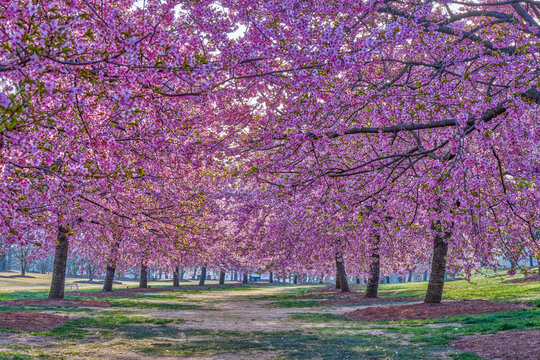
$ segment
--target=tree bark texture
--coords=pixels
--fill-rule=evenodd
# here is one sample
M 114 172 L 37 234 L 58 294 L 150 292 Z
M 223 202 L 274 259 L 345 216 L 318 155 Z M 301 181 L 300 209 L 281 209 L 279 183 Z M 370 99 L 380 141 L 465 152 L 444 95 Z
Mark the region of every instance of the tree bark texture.
M 53 271 L 49 296 L 50 299 L 60 299 L 64 298 L 66 270 L 67 259 L 69 250 L 68 229 L 59 225 L 57 235 L 57 242 L 54 260 Z

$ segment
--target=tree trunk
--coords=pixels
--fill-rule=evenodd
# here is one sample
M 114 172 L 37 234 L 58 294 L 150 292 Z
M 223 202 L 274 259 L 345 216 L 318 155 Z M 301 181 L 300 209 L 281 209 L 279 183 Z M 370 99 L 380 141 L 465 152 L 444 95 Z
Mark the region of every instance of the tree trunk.
M 52 279 L 49 295 L 49 299 L 60 299 L 64 298 L 65 279 L 66 273 L 66 267 L 69 248 L 69 243 L 67 235 L 69 230 L 59 225 L 57 236 L 57 243 L 55 251 Z
M 368 281 L 367 286 L 365 298 L 378 298 L 378 289 L 380 273 L 380 256 L 377 252 L 373 252 L 371 256 L 374 259 L 370 266 L 370 277 Z
M 319 284 L 323 284 L 324 280 L 324 275 L 321 275 L 319 282 Z
M 356 277 L 356 284 L 361 284 L 361 280 L 360 277 Z
M 203 286 L 205 284 L 207 268 L 205 264 L 201 269 L 201 273 L 199 282 L 199 286 Z
M 245 273 L 243 275 L 243 281 L 241 281 L 245 284 L 248 284 L 248 275 L 249 274 Z
M 338 260 L 337 258 L 336 260 L 336 264 L 338 280 L 341 291 L 342 292 L 350 292 L 350 291 L 346 274 L 346 272 L 343 259 Z
M 197 279 L 196 278 L 196 275 L 198 268 L 199 267 L 195 267 L 193 271 L 192 281 L 193 280 Z
M 339 274 L 336 268 L 335 286 L 335 289 L 340 289 L 341 285 L 340 287 Z
M 0 271 L 6 271 L 6 258 L 5 254 L 0 254 Z
M 447 239 L 451 237 L 451 232 L 447 232 L 443 233 L 439 231 L 436 234 L 434 238 L 434 244 L 432 258 L 431 275 L 429 281 L 424 303 L 441 303 L 443 291 L 446 269 L 446 257 L 448 249 Z M 436 223 L 435 226 L 440 228 L 440 223 Z
M 112 266 L 108 265 L 106 271 L 106 273 L 104 281 L 103 290 L 104 292 L 108 292 L 112 291 L 112 288 L 115 275 L 115 270 L 116 270 L 115 266 Z
M 273 272 L 270 272 L 269 275 L 269 283 L 273 283 Z
M 296 284 L 298 283 L 298 276 L 295 274 L 293 278 L 293 283 Z
M 148 269 L 147 265 L 141 264 L 140 270 L 140 274 L 139 287 L 142 288 L 147 288 L 148 286 Z
M 21 275 L 22 277 L 26 276 L 26 263 L 24 262 L 22 263 L 21 264 Z
M 173 272 L 173 287 L 179 287 L 179 267 L 175 267 L 174 271 Z
M 390 277 L 389 276 L 385 276 L 386 282 L 386 284 L 389 284 L 390 282 Z
M 91 265 L 89 265 L 87 269 L 87 273 L 89 278 L 89 282 L 92 282 L 94 280 L 95 270 L 93 266 Z
M 413 276 L 413 272 L 411 271 L 410 270 L 408 278 L 408 282 L 412 282 Z
M 219 283 L 220 285 L 224 285 L 225 283 L 225 278 L 226 274 L 225 270 L 221 269 L 220 270 L 220 274 Z

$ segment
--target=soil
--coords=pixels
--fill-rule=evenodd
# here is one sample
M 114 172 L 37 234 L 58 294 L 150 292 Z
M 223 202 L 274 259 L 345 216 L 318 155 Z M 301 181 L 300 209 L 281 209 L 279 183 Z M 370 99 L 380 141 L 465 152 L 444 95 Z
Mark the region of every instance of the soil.
M 338 305 L 355 304 L 366 305 L 378 303 L 403 302 L 417 302 L 422 301 L 422 297 L 397 297 L 387 298 L 389 297 L 383 298 L 364 298 L 362 293 L 362 297 L 353 297 L 345 298 L 329 299 L 322 301 L 318 304 L 329 305 Z
M 57 299 L 16 299 L 18 300 L 1 301 L 0 306 L 21 306 L 32 305 L 55 306 L 68 306 L 91 307 L 110 307 L 111 303 L 107 301 L 101 300 L 79 300 Z
M 540 274 L 535 274 L 523 278 L 511 279 L 503 281 L 503 283 L 521 283 L 536 282 L 540 281 Z
M 505 331 L 494 334 L 474 336 L 466 336 L 455 340 L 450 344 L 455 348 L 464 352 L 473 352 L 486 359 L 509 360 L 513 360 L 517 359 L 524 360 L 538 360 L 540 357 L 540 330 L 530 330 L 526 331 Z
M 344 314 L 343 316 L 350 319 L 360 321 L 395 321 L 403 319 L 419 319 L 438 318 L 461 315 L 510 311 L 526 308 L 527 304 L 513 303 L 494 302 L 483 300 L 463 300 L 461 301 L 450 301 L 437 304 L 431 304 L 419 303 L 403 305 L 375 306 L 356 310 L 352 312 Z
M 25 333 L 21 333 L 9 334 L 3 333 L 0 339 L 0 350 L 2 345 L 6 345 L 11 346 L 15 345 L 38 346 L 36 347 L 48 346 L 54 342 L 54 338 L 47 336 L 33 335 Z
M 48 330 L 61 325 L 71 318 L 67 316 L 35 312 L 0 312 L 0 328 L 6 328 L 29 331 L 41 331 Z

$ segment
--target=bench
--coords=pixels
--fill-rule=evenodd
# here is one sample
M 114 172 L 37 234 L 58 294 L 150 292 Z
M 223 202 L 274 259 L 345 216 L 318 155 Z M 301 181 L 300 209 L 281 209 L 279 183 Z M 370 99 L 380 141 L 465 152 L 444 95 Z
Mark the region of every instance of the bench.
M 79 292 L 80 292 L 80 291 L 79 287 L 77 283 L 71 283 L 73 284 L 68 284 L 68 285 L 70 288 L 70 292 L 73 292 L 73 288 L 76 288 L 76 291 Z

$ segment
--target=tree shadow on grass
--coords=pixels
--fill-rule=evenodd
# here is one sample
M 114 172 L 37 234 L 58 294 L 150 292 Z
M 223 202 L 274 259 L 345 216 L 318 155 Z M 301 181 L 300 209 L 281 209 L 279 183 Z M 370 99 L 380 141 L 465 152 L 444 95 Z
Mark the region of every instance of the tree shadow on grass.
M 326 336 L 315 334 L 306 334 L 294 331 L 288 332 L 241 332 L 210 330 L 187 329 L 178 331 L 177 338 L 181 335 L 184 341 L 165 341 L 138 348 L 139 352 L 146 354 L 176 356 L 203 356 L 225 354 L 247 354 L 257 352 L 278 352 L 280 359 L 419 359 L 440 359 L 442 349 L 426 349 L 419 346 L 403 345 L 397 343 L 390 338 L 370 335 L 348 335 Z M 155 328 L 149 332 L 158 333 L 161 329 Z

